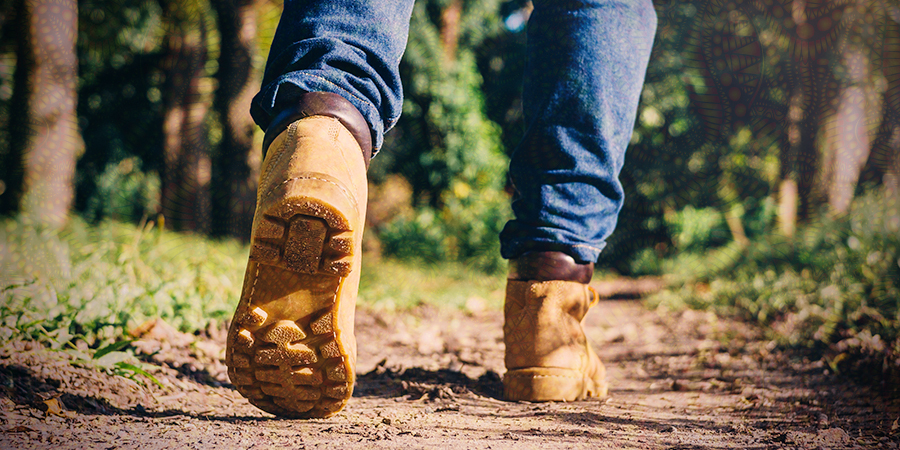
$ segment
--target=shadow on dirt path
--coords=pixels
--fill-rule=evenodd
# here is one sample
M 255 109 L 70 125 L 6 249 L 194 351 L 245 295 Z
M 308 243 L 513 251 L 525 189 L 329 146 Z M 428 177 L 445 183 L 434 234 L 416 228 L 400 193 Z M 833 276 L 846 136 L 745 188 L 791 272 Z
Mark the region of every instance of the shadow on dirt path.
M 213 329 L 199 337 L 180 334 L 161 325 L 155 338 L 144 336 L 135 344 L 164 388 L 73 366 L 69 355 L 37 349 L 25 342 L 0 350 L 0 448 L 90 449 L 95 448 L 436 448 L 454 449 L 555 448 L 763 449 L 782 448 L 899 448 L 900 401 L 895 391 L 880 385 L 861 385 L 828 374 L 822 364 L 803 360 L 777 350 L 749 327 L 702 312 L 667 314 L 646 310 L 639 301 L 602 301 L 586 318 L 586 331 L 607 366 L 612 395 L 605 402 L 511 403 L 501 401 L 503 364 L 502 315 L 498 312 L 471 314 L 426 307 L 407 313 L 360 311 L 356 322 L 359 345 L 358 377 L 354 395 L 344 412 L 330 419 L 309 421 L 279 420 L 253 408 L 229 386 L 222 363 L 224 335 Z

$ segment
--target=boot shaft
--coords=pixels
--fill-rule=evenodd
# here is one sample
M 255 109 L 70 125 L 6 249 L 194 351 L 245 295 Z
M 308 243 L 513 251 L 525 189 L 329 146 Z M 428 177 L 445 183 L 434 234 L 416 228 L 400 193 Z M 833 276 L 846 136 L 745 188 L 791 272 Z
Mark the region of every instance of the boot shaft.
M 586 342 L 581 323 L 590 306 L 591 292 L 587 285 L 570 281 L 524 281 L 508 280 L 504 313 L 504 339 L 506 346 L 506 367 L 510 370 L 527 367 L 556 367 L 580 370 L 587 366 Z

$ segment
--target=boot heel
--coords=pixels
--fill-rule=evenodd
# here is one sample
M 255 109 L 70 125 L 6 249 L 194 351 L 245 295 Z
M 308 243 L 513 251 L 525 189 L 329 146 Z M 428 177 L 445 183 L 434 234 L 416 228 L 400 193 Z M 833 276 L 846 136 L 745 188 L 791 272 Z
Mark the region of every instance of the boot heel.
M 320 174 L 312 174 L 289 180 L 271 191 L 261 202 L 262 218 L 254 230 L 249 260 L 259 263 L 276 266 L 300 273 L 312 274 L 319 273 L 336 276 L 347 276 L 352 269 L 352 231 L 349 224 L 357 220 L 354 213 L 357 208 L 337 183 Z M 278 201 L 265 201 L 272 198 Z
M 503 382 L 505 399 L 513 401 L 574 401 L 592 397 L 607 397 L 607 385 L 598 386 L 593 380 L 584 376 L 577 371 L 568 369 L 536 367 L 532 368 L 510 370 L 504 375 Z
M 341 306 L 339 293 L 354 264 L 354 253 L 359 252 L 350 223 L 359 223 L 356 205 L 351 201 L 338 183 L 321 174 L 311 174 L 287 180 L 261 198 L 251 244 L 250 259 L 254 264 L 247 267 L 253 281 L 238 307 L 229 333 L 226 360 L 229 376 L 238 391 L 259 408 L 277 415 L 300 418 L 327 417 L 342 409 L 352 394 L 354 376 L 351 358 L 352 332 L 344 334 L 336 322 Z M 254 297 L 257 283 L 267 289 L 268 297 L 259 301 Z

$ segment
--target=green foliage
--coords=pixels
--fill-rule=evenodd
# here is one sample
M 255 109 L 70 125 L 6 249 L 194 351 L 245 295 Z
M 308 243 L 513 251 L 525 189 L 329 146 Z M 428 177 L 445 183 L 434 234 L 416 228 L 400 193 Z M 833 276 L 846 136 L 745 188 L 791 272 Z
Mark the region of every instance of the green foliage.
M 633 137 L 622 176 L 627 199 L 616 230 L 602 255 L 602 263 L 624 273 L 656 272 L 652 259 L 725 244 L 722 221 L 715 223 L 713 236 L 690 236 L 692 248 L 685 248 L 687 234 L 671 216 L 690 208 L 741 220 L 749 238 L 766 233 L 772 209 L 762 202 L 770 198 L 781 171 L 779 156 L 788 141 L 777 136 L 783 129 L 792 88 L 801 78 L 785 25 L 765 2 L 738 1 L 733 4 L 690 0 L 656 3 L 659 25 Z M 422 252 L 396 247 L 390 254 L 454 259 L 496 250 L 496 244 L 481 233 L 497 229 L 509 212 L 502 200 L 507 158 L 522 135 L 521 84 L 525 53 L 525 32 L 506 18 L 526 18 L 531 3 L 524 0 L 459 0 L 462 10 L 452 59 L 442 40 L 442 13 L 455 2 L 448 0 L 421 0 L 415 5 L 407 51 L 400 65 L 406 99 L 399 124 L 386 138 L 385 148 L 369 174 L 376 183 L 395 173 L 411 182 L 417 215 L 399 218 L 392 228 L 384 230 L 386 240 L 401 243 L 400 230 L 412 233 L 406 241 L 421 241 Z M 205 82 L 217 71 L 218 41 L 214 15 L 207 0 L 169 1 L 81 0 L 78 9 L 78 116 L 86 148 L 77 165 L 75 209 L 92 221 L 108 218 L 135 221 L 156 211 L 155 180 L 163 170 L 162 114 L 167 93 L 166 41 L 179 26 L 194 32 L 208 30 L 203 96 L 215 87 Z M 759 88 L 754 108 L 763 108 L 772 122 L 764 127 L 736 118 L 731 104 L 720 102 L 698 115 L 698 103 L 717 103 L 697 98 L 719 88 L 712 82 L 739 79 L 733 67 L 701 67 L 698 57 L 703 33 L 729 39 L 739 36 L 755 42 L 744 51 L 762 56 L 758 86 L 741 85 L 745 96 Z M 0 34 L 0 56 L 10 63 L 0 68 L 0 158 L 12 158 L 8 127 L 14 125 L 11 108 L 16 26 L 6 26 Z M 281 12 L 281 0 L 255 2 L 259 28 L 257 43 L 262 55 L 266 55 Z M 821 70 L 835 72 L 822 80 L 849 81 L 846 63 L 835 50 L 820 50 L 831 63 Z M 222 137 L 221 118 L 209 113 L 195 142 L 216 144 Z M 888 35 L 882 32 L 883 11 L 876 11 L 874 26 L 853 32 L 877 49 Z M 476 255 L 480 266 L 496 268 L 496 255 Z M 0 164 L 12 190 L 17 169 Z M 842 7 L 832 10 L 835 23 L 846 23 Z M 474 233 L 471 245 L 464 242 L 459 233 Z M 475 193 L 463 198 L 455 197 L 460 188 Z M 873 52 L 872 66 L 877 73 L 880 61 Z M 134 172 L 122 173 L 122 165 L 133 164 Z M 734 62 L 725 57 L 712 62 L 728 65 Z M 261 71 L 261 57 L 252 64 Z
M 696 209 L 689 205 L 682 210 L 670 216 L 672 218 L 667 218 L 667 222 L 676 244 L 681 250 L 686 251 L 708 248 L 722 243 L 729 237 L 723 215 L 716 208 L 708 208 Z
M 440 38 L 439 20 L 429 16 L 429 10 L 440 6 L 439 2 L 417 2 L 412 14 L 410 37 L 406 52 L 400 67 L 404 83 L 405 102 L 402 116 L 389 146 L 395 169 L 409 180 L 417 198 L 424 198 L 431 206 L 440 206 L 443 194 L 460 181 L 474 188 L 499 189 L 504 182 L 506 160 L 499 146 L 499 131 L 496 125 L 485 117 L 483 99 L 481 92 L 482 79 L 477 70 L 471 49 L 461 45 L 457 47 L 455 59 L 448 60 Z M 471 35 L 466 25 L 473 27 L 478 22 L 471 18 L 461 23 L 460 38 Z M 483 8 L 469 10 L 469 1 L 463 15 L 481 11 Z
M 849 214 L 839 218 L 822 217 L 819 221 L 803 226 L 793 240 L 776 235 L 760 236 L 747 249 L 725 252 L 720 249 L 696 258 L 692 265 L 683 258 L 666 267 L 681 280 L 675 287 L 656 296 L 650 303 L 671 308 L 689 307 L 703 309 L 710 308 L 725 314 L 735 315 L 766 326 L 779 341 L 786 345 L 832 351 L 868 352 L 893 363 L 900 360 L 900 268 L 900 203 L 879 194 L 870 194 L 858 200 Z
M 500 256 L 498 235 L 511 214 L 508 200 L 502 192 L 486 190 L 474 193 L 464 184 L 458 183 L 453 191 L 447 195 L 443 207 L 439 210 L 426 206 L 416 209 L 413 213 L 400 216 L 380 229 L 378 234 L 385 254 L 400 258 L 433 264 L 450 261 L 462 261 L 488 273 L 495 274 L 505 269 L 506 265 Z
M 773 196 L 777 183 L 788 173 L 797 170 L 796 149 L 789 151 L 787 112 L 796 89 L 809 77 L 822 77 L 819 86 L 825 86 L 831 70 L 840 70 L 839 63 L 820 69 L 805 68 L 811 58 L 799 50 L 798 44 L 785 36 L 792 25 L 779 6 L 768 3 L 741 1 L 726 3 L 687 0 L 678 2 L 655 2 L 659 23 L 634 131 L 621 178 L 626 199 L 617 228 L 602 256 L 602 262 L 628 274 L 636 267 L 644 267 L 650 248 L 660 257 L 685 250 L 673 243 L 680 231 L 672 229 L 666 217 L 689 206 L 698 209 L 715 208 L 734 223 L 743 222 L 748 237 L 766 232 L 760 226 L 762 200 Z M 814 155 L 807 155 L 803 175 L 811 177 L 823 167 L 815 167 Z M 817 57 L 840 59 L 835 51 L 823 48 Z M 842 7 L 821 5 L 840 19 Z M 825 95 L 840 91 L 838 84 L 831 84 Z M 827 113 L 812 109 L 806 117 Z M 803 206 L 817 199 L 801 198 Z M 824 108 L 809 102 L 805 108 Z
M 98 177 L 96 187 L 96 195 L 89 197 L 83 213 L 87 220 L 97 221 L 103 218 L 109 218 L 121 221 L 137 222 L 142 219 L 156 214 L 159 209 L 160 189 L 160 179 L 156 173 L 145 173 L 140 170 L 140 161 L 134 157 L 123 159 L 117 164 L 108 164 L 103 173 Z
M 22 221 L 7 220 L 0 225 L 0 240 L 6 243 L 0 256 L 0 290 L 0 339 L 36 339 L 42 341 L 70 341 L 75 335 L 90 344 L 117 339 L 128 329 L 151 318 L 160 317 L 180 330 L 191 331 L 201 328 L 211 320 L 225 321 L 233 310 L 233 303 L 239 294 L 247 248 L 232 242 L 214 243 L 195 236 L 159 231 L 152 223 L 138 228 L 109 221 L 92 228 L 77 219 L 58 235 L 34 228 Z
M 412 14 L 410 39 L 401 68 L 406 99 L 403 114 L 395 132 L 386 145 L 390 150 L 394 170 L 404 175 L 411 183 L 418 209 L 412 214 L 399 217 L 379 230 L 378 234 L 387 255 L 429 261 L 466 261 L 488 271 L 498 271 L 502 266 L 497 235 L 510 214 L 508 200 L 503 192 L 508 161 L 501 147 L 499 127 L 485 116 L 482 83 L 472 48 L 500 29 L 493 2 L 465 2 L 455 59 L 448 59 L 440 38 L 440 12 L 447 2 L 423 1 L 416 4 Z
M 76 50 L 79 63 L 78 101 L 77 110 L 85 151 L 78 161 L 75 183 L 76 195 L 74 208 L 90 220 L 109 219 L 139 221 L 144 213 L 156 214 L 159 200 L 114 190 L 119 187 L 137 189 L 134 185 L 141 185 L 140 190 L 151 195 L 164 168 L 163 116 L 166 99 L 174 96 L 172 80 L 184 75 L 169 53 L 180 44 L 166 46 L 168 40 L 205 38 L 206 51 L 200 103 L 207 102 L 213 87 L 210 80 L 217 68 L 218 44 L 214 15 L 207 0 L 169 1 L 141 0 L 135 2 L 118 0 L 84 0 L 79 3 L 79 33 Z M 195 140 L 184 145 L 203 145 L 221 135 L 221 127 L 217 117 L 208 116 L 203 130 L 198 130 Z M 123 166 L 133 165 L 138 171 L 130 175 L 116 173 Z
M 151 222 L 142 226 L 106 221 L 93 226 L 76 218 L 59 233 L 36 228 L 22 220 L 0 220 L 0 327 L 0 346 L 14 340 L 35 340 L 53 349 L 75 351 L 83 364 L 132 376 L 142 375 L 136 361 L 128 358 L 127 331 L 151 319 L 160 318 L 181 331 L 190 333 L 205 328 L 210 322 L 223 323 L 230 318 L 239 297 L 249 248 L 236 241 L 213 241 L 194 235 L 162 231 Z M 487 306 L 498 306 L 503 280 L 457 264 L 425 266 L 382 259 L 371 262 L 365 257 L 360 290 L 361 305 L 391 308 L 408 308 L 423 303 L 460 308 L 473 296 L 484 300 Z M 81 340 L 96 350 L 80 351 L 74 344 Z
M 159 183 L 158 175 L 163 168 L 162 115 L 165 79 L 162 67 L 164 31 L 161 5 L 156 1 L 121 2 L 116 0 L 86 0 L 79 3 L 79 33 L 76 50 L 79 63 L 79 76 L 77 113 L 86 151 L 78 160 L 75 183 L 75 209 L 94 221 L 107 217 L 138 222 L 145 212 L 155 214 L 158 199 L 147 198 Z M 122 173 L 130 166 L 134 172 Z
M 725 213 L 714 207 L 698 208 L 688 205 L 681 210 L 665 214 L 663 218 L 664 227 L 667 233 L 671 234 L 671 246 L 658 244 L 654 247 L 644 248 L 638 251 L 631 257 L 627 272 L 635 276 L 671 274 L 693 277 L 708 273 L 715 273 L 722 268 L 731 268 L 745 249 L 741 243 L 734 241 L 730 229 L 726 226 Z M 769 239 L 775 219 L 776 209 L 774 198 L 768 197 L 758 200 L 749 196 L 731 207 L 730 211 L 738 211 L 737 217 L 749 238 Z M 648 229 L 660 227 L 652 223 L 659 220 L 651 216 L 644 226 Z
M 378 236 L 383 246 L 383 253 L 402 259 L 417 259 L 421 261 L 436 262 L 449 260 L 448 248 L 444 243 L 446 235 L 437 215 L 433 209 L 418 210 L 412 217 L 400 217 L 390 222 L 380 230 Z
M 359 299 L 360 303 L 377 310 L 403 310 L 422 305 L 454 309 L 471 308 L 473 299 L 476 307 L 494 310 L 502 308 L 505 275 L 488 276 L 481 271 L 460 263 L 444 262 L 437 264 L 408 263 L 390 259 L 370 261 L 364 257 L 360 283 Z

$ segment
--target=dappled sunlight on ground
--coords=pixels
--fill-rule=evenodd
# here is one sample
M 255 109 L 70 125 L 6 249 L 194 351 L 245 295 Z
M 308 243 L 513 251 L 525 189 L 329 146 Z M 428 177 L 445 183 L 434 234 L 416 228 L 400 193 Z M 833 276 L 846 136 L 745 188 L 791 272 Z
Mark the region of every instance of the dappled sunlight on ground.
M 826 375 L 822 364 L 800 360 L 777 350 L 751 328 L 707 313 L 647 311 L 638 301 L 604 300 L 586 318 L 587 333 L 608 367 L 611 395 L 606 402 L 542 403 L 510 403 L 499 400 L 503 367 L 502 314 L 494 309 L 471 314 L 426 306 L 404 313 L 361 311 L 357 319 L 360 358 L 356 391 L 344 412 L 330 419 L 306 421 L 279 420 L 252 407 L 226 383 L 220 370 L 224 336 L 212 329 L 194 336 L 174 333 L 159 324 L 143 335 L 141 347 L 152 353 L 142 357 L 163 389 L 137 376 L 134 381 L 71 365 L 66 354 L 35 350 L 25 343 L 4 350 L 0 362 L 4 392 L 1 412 L 4 448 L 90 448 L 114 446 L 120 448 L 270 448 L 274 446 L 345 448 L 356 444 L 376 448 L 713 448 L 846 448 L 869 447 L 896 448 L 900 440 L 891 426 L 900 413 L 898 397 L 875 387 L 861 387 L 839 377 Z M 60 403 L 59 411 L 52 407 L 52 398 Z

